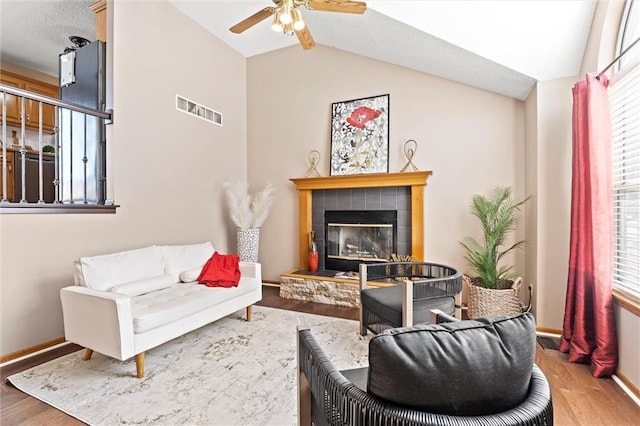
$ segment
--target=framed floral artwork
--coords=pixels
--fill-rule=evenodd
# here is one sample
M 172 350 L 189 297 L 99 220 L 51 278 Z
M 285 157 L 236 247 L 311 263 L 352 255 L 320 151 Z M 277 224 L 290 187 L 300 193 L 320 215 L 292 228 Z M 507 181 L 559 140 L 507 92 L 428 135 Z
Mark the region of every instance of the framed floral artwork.
M 366 98 L 332 103 L 330 175 L 344 175 L 388 172 L 389 122 L 389 94 Z

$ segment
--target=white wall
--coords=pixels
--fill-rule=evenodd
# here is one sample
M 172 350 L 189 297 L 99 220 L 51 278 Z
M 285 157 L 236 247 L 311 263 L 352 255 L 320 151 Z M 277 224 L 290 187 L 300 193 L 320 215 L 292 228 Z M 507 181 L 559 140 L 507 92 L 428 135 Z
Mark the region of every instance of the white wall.
M 58 289 L 72 283 L 72 263 L 75 258 L 155 244 L 174 244 L 210 241 L 223 253 L 229 250 L 229 236 L 233 234 L 222 201 L 221 184 L 228 179 L 243 179 L 246 175 L 246 60 L 165 2 L 133 1 L 113 2 L 113 33 L 108 40 L 117 54 L 113 61 L 114 123 L 109 130 L 108 144 L 113 155 L 111 167 L 116 203 L 122 205 L 114 215 L 37 215 L 0 215 L 1 342 L 0 353 L 5 355 L 64 335 Z M 223 128 L 177 111 L 174 106 L 176 93 L 225 113 Z M 235 250 L 235 238 L 230 248 Z
M 552 331 L 560 331 L 563 320 L 568 268 L 571 185 L 571 129 L 572 87 L 576 79 L 573 77 L 538 83 L 526 101 L 527 139 L 527 154 L 526 158 L 527 176 L 527 193 L 535 194 L 527 210 L 527 240 L 530 244 L 527 251 L 526 267 L 530 282 L 534 283 L 536 298 L 535 310 L 538 327 Z
M 418 146 L 414 162 L 421 170 L 432 170 L 425 192 L 425 260 L 450 264 L 467 271 L 459 241 L 467 234 L 478 235 L 479 229 L 469 211 L 471 196 L 476 193 L 485 193 L 498 184 L 513 186 L 517 198 L 524 196 L 524 104 L 516 100 L 397 66 L 319 45 L 309 52 L 295 46 L 248 59 L 248 174 L 250 182 L 258 187 L 266 180 L 278 187 L 278 196 L 272 213 L 262 229 L 259 258 L 263 265 L 264 279 L 278 280 L 280 274 L 298 267 L 298 200 L 296 190 L 289 178 L 303 177 L 307 169 L 307 154 L 316 148 L 322 155 L 319 171 L 325 176 L 329 174 L 331 103 L 339 101 L 390 93 L 390 172 L 398 172 L 406 162 L 401 150 L 406 139 L 416 139 Z M 524 274 L 522 258 L 516 271 Z

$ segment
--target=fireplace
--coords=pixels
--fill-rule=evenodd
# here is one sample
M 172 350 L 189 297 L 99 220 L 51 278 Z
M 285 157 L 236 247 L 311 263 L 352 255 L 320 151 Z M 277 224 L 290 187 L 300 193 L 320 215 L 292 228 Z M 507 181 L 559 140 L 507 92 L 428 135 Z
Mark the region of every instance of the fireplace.
M 423 261 L 424 249 L 424 189 L 431 171 L 417 171 L 419 172 L 377 173 L 357 175 L 322 176 L 291 179 L 299 192 L 299 213 L 298 242 L 299 266 L 294 270 L 280 276 L 280 296 L 284 298 L 326 303 L 357 308 L 360 304 L 360 292 L 358 281 L 348 277 L 336 277 L 325 265 L 326 251 L 324 220 L 326 211 L 346 210 L 351 217 L 354 212 L 365 210 L 395 210 L 397 217 L 397 232 L 391 244 L 397 246 L 391 251 L 400 255 L 411 255 L 416 262 Z M 307 268 L 307 261 L 309 246 L 309 235 L 312 230 L 315 234 L 319 256 L 319 268 L 317 273 L 310 273 Z
M 328 210 L 397 210 L 397 255 L 411 255 L 414 261 L 422 261 L 424 249 L 424 189 L 431 171 L 419 171 L 417 172 L 383 173 L 297 178 L 290 179 L 296 186 L 299 196 L 299 220 L 298 237 L 299 271 L 307 271 L 307 255 L 309 247 L 309 236 L 311 231 L 315 232 L 317 246 L 319 252 L 319 272 L 328 268 L 325 264 L 325 253 L 324 212 Z
M 361 262 L 381 262 L 388 261 L 393 253 L 397 253 L 397 210 L 325 210 L 324 229 L 325 252 L 324 262 L 326 270 L 349 271 L 357 271 Z

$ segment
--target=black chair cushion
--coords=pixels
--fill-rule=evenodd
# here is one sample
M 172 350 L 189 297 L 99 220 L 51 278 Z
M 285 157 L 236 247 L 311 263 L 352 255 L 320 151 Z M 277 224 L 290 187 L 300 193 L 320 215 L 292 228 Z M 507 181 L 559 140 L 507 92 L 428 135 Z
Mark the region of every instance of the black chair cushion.
M 361 303 L 368 310 L 373 312 L 378 316 L 399 327 L 402 325 L 402 306 L 403 290 L 401 285 L 393 285 L 395 286 L 368 288 L 361 292 Z M 451 315 L 455 313 L 455 301 L 453 296 L 445 296 L 445 291 L 438 289 L 432 291 L 441 293 L 443 297 L 437 297 L 414 300 L 413 307 L 413 312 L 414 324 L 428 323 L 430 310 L 435 309 L 439 309 Z
M 419 410 L 442 414 L 465 416 L 476 416 L 504 412 L 522 403 L 527 396 L 535 354 L 535 319 L 530 313 L 506 317 L 424 325 L 386 330 L 372 338 L 369 345 L 369 369 L 367 387 L 369 392 L 381 398 Z

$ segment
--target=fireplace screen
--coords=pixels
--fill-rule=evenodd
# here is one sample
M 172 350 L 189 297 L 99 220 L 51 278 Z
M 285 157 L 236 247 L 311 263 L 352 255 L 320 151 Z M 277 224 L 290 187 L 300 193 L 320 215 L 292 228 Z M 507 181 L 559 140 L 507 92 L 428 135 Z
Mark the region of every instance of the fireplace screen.
M 396 231 L 397 223 L 395 211 L 326 211 L 326 253 L 325 257 L 327 269 L 350 271 L 357 271 L 360 262 L 379 262 L 389 260 L 396 247 Z

